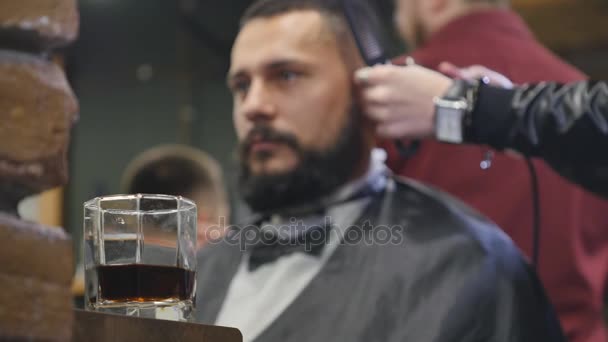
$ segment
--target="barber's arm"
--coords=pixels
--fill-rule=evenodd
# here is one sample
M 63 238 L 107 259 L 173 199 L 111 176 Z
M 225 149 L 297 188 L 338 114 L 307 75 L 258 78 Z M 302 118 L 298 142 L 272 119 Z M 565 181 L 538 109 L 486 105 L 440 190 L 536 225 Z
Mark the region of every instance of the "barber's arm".
M 441 69 L 451 76 L 472 79 L 484 76 L 503 89 L 482 84 L 467 91 L 474 94 L 470 109 L 458 123 L 462 123 L 461 141 L 467 143 L 486 144 L 498 149 L 513 149 L 525 155 L 542 158 L 562 175 L 596 193 L 608 197 L 608 112 L 608 82 L 583 82 L 567 85 L 548 83 L 530 85 L 509 89 L 511 83 L 503 76 L 478 66 L 457 71 L 449 64 Z M 362 102 L 368 115 L 377 122 L 379 136 L 396 139 L 441 136 L 439 127 L 435 123 L 440 113 L 435 104 L 435 98 L 441 98 L 454 90 L 455 82 L 439 73 L 420 67 L 379 66 L 358 71 L 355 78 L 362 90 Z
M 478 98 L 472 114 L 471 136 L 467 140 L 474 143 L 488 144 L 498 149 L 512 149 L 529 156 L 541 157 L 557 171 L 567 178 L 583 186 L 589 190 L 608 197 L 608 83 L 587 81 L 572 84 L 562 85 L 551 83 L 524 86 L 511 90 L 480 86 Z

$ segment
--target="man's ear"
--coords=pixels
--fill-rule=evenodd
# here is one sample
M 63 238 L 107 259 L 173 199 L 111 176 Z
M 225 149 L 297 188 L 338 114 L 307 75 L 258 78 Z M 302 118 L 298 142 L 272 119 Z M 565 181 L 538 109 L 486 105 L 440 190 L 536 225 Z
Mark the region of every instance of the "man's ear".
M 362 132 L 363 134 L 362 138 L 364 139 L 365 143 L 375 147 L 376 143 L 376 124 L 364 111 L 364 107 L 362 93 L 362 88 L 356 85 L 353 79 L 352 91 L 352 96 L 354 104 L 357 108 L 360 113 L 361 117 Z M 353 77 L 354 79 L 354 70 L 353 72 Z
M 364 141 L 366 147 L 371 148 L 377 146 L 378 139 L 376 131 L 377 124 L 370 118 L 366 115 L 364 115 L 361 121 L 362 127 L 362 138 Z

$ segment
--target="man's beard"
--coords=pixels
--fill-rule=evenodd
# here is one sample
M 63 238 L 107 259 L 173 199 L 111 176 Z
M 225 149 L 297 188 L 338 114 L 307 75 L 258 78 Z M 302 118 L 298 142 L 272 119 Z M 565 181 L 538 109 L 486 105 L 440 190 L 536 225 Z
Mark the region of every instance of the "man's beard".
M 245 202 L 256 212 L 279 212 L 286 209 L 313 203 L 323 197 L 332 193 L 351 178 L 364 157 L 364 144 L 362 128 L 362 116 L 357 110 L 353 109 L 344 128 L 338 133 L 336 142 L 329 148 L 323 151 L 319 151 L 303 148 L 292 134 L 278 132 L 263 123 L 255 126 L 244 141 L 240 145 L 240 174 L 239 181 L 240 191 Z M 264 141 L 284 144 L 297 154 L 298 165 L 292 170 L 286 172 L 256 175 L 252 174 L 248 163 L 253 137 L 260 138 Z M 262 160 L 271 156 L 259 155 L 255 157 Z

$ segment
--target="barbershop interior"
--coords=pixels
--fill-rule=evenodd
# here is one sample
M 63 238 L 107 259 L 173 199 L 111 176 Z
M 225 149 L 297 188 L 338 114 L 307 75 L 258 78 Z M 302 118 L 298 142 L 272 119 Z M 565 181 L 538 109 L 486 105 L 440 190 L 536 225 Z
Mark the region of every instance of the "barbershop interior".
M 597 0 L 0 0 L 0 341 L 188 341 L 211 342 L 407 341 L 426 342 L 608 342 L 608 157 L 608 94 L 608 1 Z

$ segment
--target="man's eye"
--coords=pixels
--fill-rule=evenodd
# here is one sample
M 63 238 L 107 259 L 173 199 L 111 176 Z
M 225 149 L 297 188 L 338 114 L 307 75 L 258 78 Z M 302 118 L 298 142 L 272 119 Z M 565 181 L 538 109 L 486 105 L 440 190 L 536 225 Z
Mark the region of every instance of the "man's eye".
M 247 91 L 249 87 L 249 82 L 245 81 L 236 81 L 238 82 L 234 82 L 231 87 L 233 92 L 236 93 L 243 93 Z
M 298 73 L 291 71 L 281 71 L 279 74 L 281 80 L 286 81 L 292 81 L 296 79 L 299 75 Z

